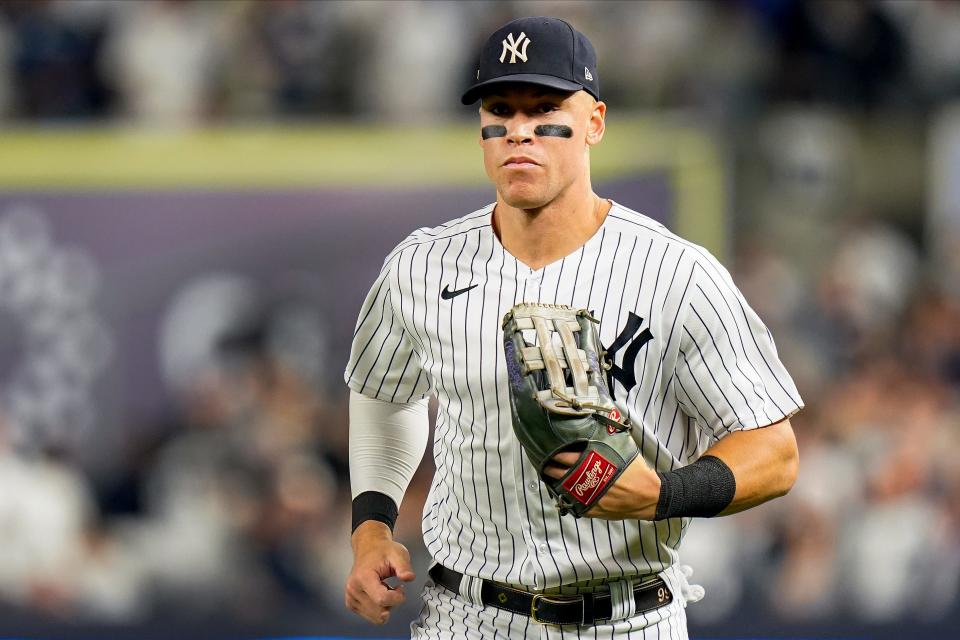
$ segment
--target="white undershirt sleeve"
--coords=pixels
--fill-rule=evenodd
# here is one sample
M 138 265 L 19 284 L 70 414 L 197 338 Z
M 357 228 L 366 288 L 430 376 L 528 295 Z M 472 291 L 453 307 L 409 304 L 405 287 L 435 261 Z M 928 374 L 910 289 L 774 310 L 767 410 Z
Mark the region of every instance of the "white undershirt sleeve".
M 392 498 L 398 508 L 423 456 L 429 435 L 428 398 L 406 403 L 395 403 L 372 398 L 351 390 L 349 410 L 349 456 L 352 498 L 368 491 L 379 492 Z

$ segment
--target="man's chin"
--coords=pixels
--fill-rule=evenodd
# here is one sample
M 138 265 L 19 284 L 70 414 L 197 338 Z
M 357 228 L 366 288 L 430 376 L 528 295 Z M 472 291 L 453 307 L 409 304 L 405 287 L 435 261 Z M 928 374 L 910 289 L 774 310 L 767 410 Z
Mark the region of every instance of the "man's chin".
M 541 194 L 524 193 L 514 191 L 512 192 L 501 192 L 501 197 L 506 204 L 511 207 L 524 210 L 539 209 L 548 204 L 549 200 Z

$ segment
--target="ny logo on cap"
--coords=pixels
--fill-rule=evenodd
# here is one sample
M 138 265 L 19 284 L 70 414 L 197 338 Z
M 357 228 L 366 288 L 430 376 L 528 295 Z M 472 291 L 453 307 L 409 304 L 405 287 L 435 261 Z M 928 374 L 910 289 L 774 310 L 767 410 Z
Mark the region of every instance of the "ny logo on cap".
M 499 61 L 503 64 L 507 51 L 511 52 L 509 63 L 514 64 L 518 56 L 523 62 L 527 61 L 527 48 L 531 41 L 522 31 L 520 35 L 515 41 L 512 33 L 508 34 L 507 38 L 502 41 L 503 47 Z

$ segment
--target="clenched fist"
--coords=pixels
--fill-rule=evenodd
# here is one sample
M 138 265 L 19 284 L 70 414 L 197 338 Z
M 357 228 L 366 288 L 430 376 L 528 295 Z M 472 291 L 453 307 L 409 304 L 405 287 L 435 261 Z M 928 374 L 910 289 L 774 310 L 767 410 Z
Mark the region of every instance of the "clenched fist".
M 382 522 L 370 520 L 363 523 L 357 528 L 352 537 L 354 564 L 346 582 L 345 595 L 345 604 L 352 611 L 375 624 L 382 625 L 388 621 L 391 610 L 405 601 L 404 584 L 391 588 L 386 582 L 387 578 L 395 577 L 402 582 L 411 582 L 416 576 L 412 569 L 408 550 L 401 544 L 394 541 L 390 529 Z

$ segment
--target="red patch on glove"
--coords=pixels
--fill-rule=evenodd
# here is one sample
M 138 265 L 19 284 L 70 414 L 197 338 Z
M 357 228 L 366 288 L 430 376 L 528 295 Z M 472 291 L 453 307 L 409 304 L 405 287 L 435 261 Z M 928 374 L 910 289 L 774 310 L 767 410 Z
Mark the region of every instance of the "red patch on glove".
M 591 451 L 586 458 L 580 465 L 561 485 L 577 500 L 585 505 L 590 505 L 597 497 L 602 494 L 606 486 L 617 471 L 617 467 L 598 453 Z

